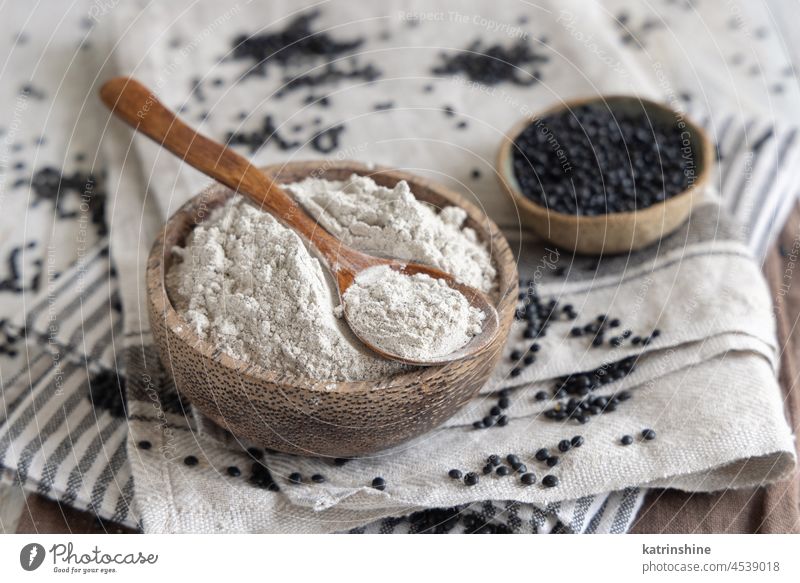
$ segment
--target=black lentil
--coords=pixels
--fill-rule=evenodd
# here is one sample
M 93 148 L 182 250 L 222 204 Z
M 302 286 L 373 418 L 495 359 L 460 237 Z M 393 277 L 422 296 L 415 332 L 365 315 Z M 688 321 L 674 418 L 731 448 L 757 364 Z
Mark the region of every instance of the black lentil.
M 535 458 L 539 461 L 544 461 L 550 457 L 550 454 L 547 448 L 540 448 L 535 454 Z
M 432 73 L 439 75 L 463 75 L 472 80 L 487 85 L 493 85 L 504 82 L 527 86 L 538 83 L 540 74 L 537 66 L 550 60 L 547 55 L 536 50 L 523 39 L 508 47 L 497 44 L 485 47 L 480 40 L 476 40 L 464 50 L 458 51 L 453 54 L 443 53 L 441 64 L 433 68 Z
M 629 445 L 633 443 L 633 437 L 629 435 L 623 435 L 620 441 L 622 445 Z
M 500 456 L 496 454 L 491 454 L 487 459 L 487 460 L 492 466 L 496 466 L 500 465 L 501 461 L 501 460 Z
M 690 151 L 685 156 L 682 150 L 684 138 L 676 120 L 672 123 L 654 120 L 645 110 L 623 113 L 610 111 L 605 103 L 591 103 L 549 115 L 528 125 L 515 140 L 513 156 L 514 172 L 523 194 L 538 204 L 562 213 L 592 216 L 646 208 L 677 194 L 688 188 L 694 161 L 693 136 L 689 135 Z M 558 149 L 551 147 L 553 139 L 559 145 Z
M 235 466 L 229 466 L 226 470 L 227 475 L 231 477 L 238 477 L 242 474 L 239 468 Z
M 557 456 L 549 456 L 545 461 L 545 462 L 548 467 L 552 467 L 556 466 L 559 462 L 559 457 Z
M 526 473 L 522 475 L 520 479 L 523 484 L 528 485 L 532 485 L 536 483 L 536 478 L 535 474 L 531 473 Z
M 643 439 L 648 440 L 654 440 L 656 437 L 656 433 L 654 430 L 650 429 L 644 429 L 641 433 Z
M 497 425 L 501 427 L 507 426 L 508 422 L 508 417 L 505 415 L 500 415 L 497 419 Z
M 139 449 L 145 450 L 149 450 L 152 446 L 151 442 L 150 442 L 146 440 L 141 440 L 143 441 L 139 441 L 137 445 Z
M 521 463 L 519 458 L 517 455 L 513 454 L 509 454 L 506 456 L 506 460 L 512 467 Z
M 386 482 L 384 478 L 380 477 L 375 477 L 372 481 L 371 485 L 375 489 L 381 491 L 385 490 L 386 486 Z
M 326 479 L 323 475 L 319 474 L 315 474 L 311 476 L 311 480 L 315 483 L 323 483 L 327 480 Z
M 462 471 L 458 469 L 452 469 L 448 472 L 448 476 L 452 479 L 461 479 L 462 477 Z
M 498 467 L 497 467 L 496 471 L 497 475 L 502 476 L 506 476 L 510 474 L 511 470 L 508 466 L 502 465 Z
M 464 483 L 468 486 L 473 486 L 479 483 L 479 477 L 476 473 L 472 472 L 468 472 L 464 478 Z
M 571 445 L 571 446 L 576 448 L 582 446 L 584 442 L 584 438 L 580 435 L 577 435 L 572 437 L 570 441 Z
M 542 484 L 546 487 L 550 488 L 554 487 L 558 485 L 558 478 L 553 475 L 545 475 L 542 480 Z
M 199 461 L 198 458 L 192 455 L 190 455 L 185 457 L 183 461 L 186 466 L 192 467 L 198 465 Z
M 510 399 L 507 397 L 501 397 L 498 401 L 498 407 L 502 409 L 507 409 L 510 405 Z
M 561 440 L 558 444 L 558 448 L 560 452 L 565 453 L 571 449 L 572 445 L 570 441 L 571 440 L 563 439 L 565 440 Z
M 490 474 L 494 471 L 494 467 L 490 464 L 486 464 L 483 468 L 482 471 L 484 475 L 486 475 Z
M 550 397 L 546 391 L 541 390 L 536 393 L 535 398 L 537 401 L 541 401 L 546 400 Z
M 289 482 L 296 485 L 302 483 L 303 479 L 301 474 L 297 472 L 295 472 L 290 474 L 288 478 Z
M 311 23 L 320 15 L 320 10 L 312 10 L 301 14 L 290 21 L 283 29 L 255 35 L 240 35 L 233 40 L 232 59 L 237 60 L 251 60 L 252 64 L 247 74 L 257 74 L 265 76 L 269 65 L 274 63 L 282 67 L 324 58 L 330 62 L 335 57 L 355 51 L 364 41 L 363 37 L 345 41 L 338 41 L 326 32 L 314 30 Z

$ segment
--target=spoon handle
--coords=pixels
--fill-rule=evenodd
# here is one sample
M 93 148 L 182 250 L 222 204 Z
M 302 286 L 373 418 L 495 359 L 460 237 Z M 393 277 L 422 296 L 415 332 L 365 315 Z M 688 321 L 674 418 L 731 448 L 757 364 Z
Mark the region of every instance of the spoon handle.
M 115 114 L 139 132 L 149 137 L 193 167 L 226 186 L 248 197 L 309 240 L 320 252 L 335 272 L 346 266 L 352 269 L 354 263 L 359 264 L 359 254 L 348 248 L 319 225 L 272 179 L 231 149 L 200 134 L 179 119 L 173 112 L 163 105 L 149 89 L 133 78 L 119 77 L 106 82 L 100 90 L 101 101 Z

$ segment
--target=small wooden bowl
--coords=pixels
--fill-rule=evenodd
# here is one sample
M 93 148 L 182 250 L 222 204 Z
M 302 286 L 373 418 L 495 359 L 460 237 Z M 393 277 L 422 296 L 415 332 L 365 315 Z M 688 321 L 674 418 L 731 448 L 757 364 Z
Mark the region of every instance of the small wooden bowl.
M 499 358 L 513 319 L 518 290 L 516 263 L 507 242 L 496 225 L 472 204 L 459 195 L 435 183 L 404 172 L 367 166 L 349 161 L 334 162 L 314 161 L 266 167 L 284 184 L 312 176 L 334 180 L 345 180 L 353 173 L 371 176 L 377 183 L 392 187 L 400 180 L 406 180 L 417 198 L 438 207 L 457 205 L 468 212 L 467 224 L 489 246 L 497 273 L 497 290 L 490 294 L 498 312 L 501 327 L 495 340 L 472 358 L 436 367 L 421 368 L 380 381 L 346 382 L 326 382 L 289 376 L 238 361 L 198 337 L 172 306 L 165 287 L 165 275 L 172 262 L 171 248 L 184 246 L 191 229 L 234 195 L 231 190 L 215 184 L 185 204 L 167 221 L 148 258 L 147 285 L 150 322 L 163 364 L 172 372 L 178 390 L 201 412 L 239 437 L 266 448 L 294 454 L 341 457 L 361 455 L 384 449 L 425 433 L 445 421 L 472 398 L 487 379 Z
M 692 143 L 695 150 L 695 180 L 688 189 L 664 201 L 638 211 L 615 213 L 598 216 L 583 216 L 552 211 L 534 202 L 522 193 L 513 170 L 513 142 L 526 127 L 537 120 L 554 113 L 590 103 L 602 103 L 615 113 L 645 110 L 654 121 L 675 119 L 676 112 L 662 104 L 632 96 L 605 96 L 570 101 L 552 107 L 533 117 L 522 120 L 509 131 L 500 146 L 498 154 L 498 174 L 504 187 L 519 205 L 523 216 L 538 234 L 558 246 L 575 252 L 592 255 L 623 253 L 644 248 L 677 229 L 689 216 L 695 197 L 699 198 L 708 183 L 713 162 L 713 149 L 705 130 L 683 116 L 686 130 L 692 134 Z

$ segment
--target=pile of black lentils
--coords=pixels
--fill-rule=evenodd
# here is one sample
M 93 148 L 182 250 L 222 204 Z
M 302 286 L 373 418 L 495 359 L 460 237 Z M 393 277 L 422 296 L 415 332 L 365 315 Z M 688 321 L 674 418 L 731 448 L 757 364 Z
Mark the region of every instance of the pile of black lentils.
M 561 213 L 594 216 L 646 208 L 684 191 L 695 179 L 696 153 L 689 128 L 678 116 L 672 123 L 647 114 L 644 110 L 618 113 L 603 103 L 592 103 L 557 112 L 532 122 L 515 139 L 513 151 L 513 171 L 522 193 L 535 203 Z

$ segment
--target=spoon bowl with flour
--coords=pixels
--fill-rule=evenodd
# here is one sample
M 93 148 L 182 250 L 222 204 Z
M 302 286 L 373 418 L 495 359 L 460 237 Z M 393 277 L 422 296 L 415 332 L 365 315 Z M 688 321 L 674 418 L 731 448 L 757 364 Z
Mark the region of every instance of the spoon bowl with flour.
M 458 282 L 452 275 L 432 267 L 371 256 L 348 247 L 318 224 L 271 178 L 234 151 L 196 132 L 162 104 L 148 88 L 132 78 L 120 77 L 104 83 L 99 95 L 106 106 L 137 131 L 149 137 L 196 169 L 248 198 L 302 236 L 321 256 L 334 276 L 343 307 L 340 311 L 357 337 L 368 347 L 382 356 L 408 364 L 422 366 L 440 365 L 475 355 L 492 342 L 499 330 L 499 319 L 495 308 L 481 291 Z

